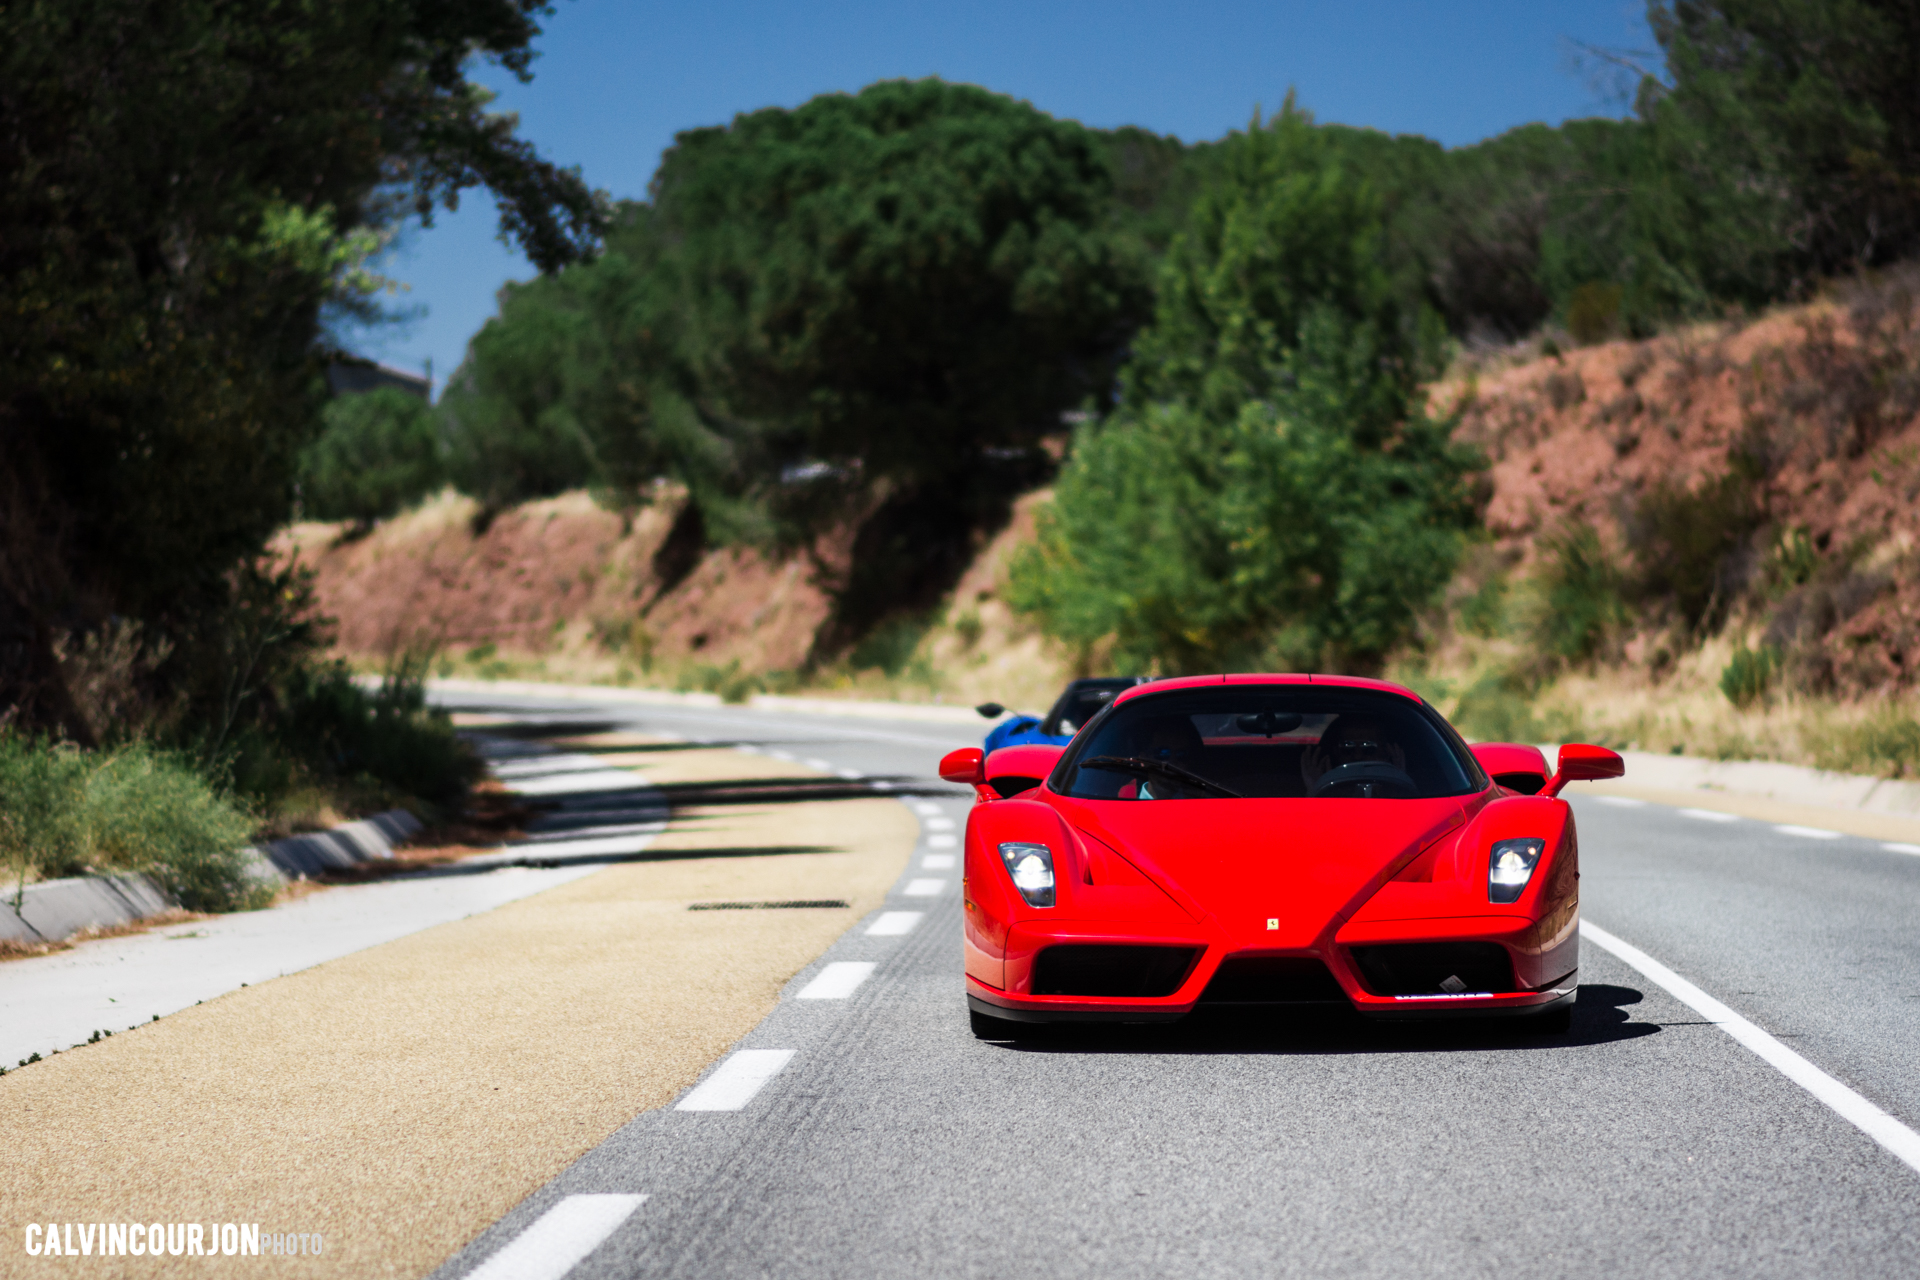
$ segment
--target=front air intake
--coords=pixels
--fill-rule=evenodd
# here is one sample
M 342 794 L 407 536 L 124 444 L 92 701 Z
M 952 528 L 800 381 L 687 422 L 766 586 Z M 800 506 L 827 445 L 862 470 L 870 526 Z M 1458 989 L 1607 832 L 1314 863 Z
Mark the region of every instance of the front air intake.
M 1442 943 L 1399 944 L 1353 947 L 1352 955 L 1367 988 L 1377 996 L 1415 996 L 1513 992 L 1516 988 L 1511 961 L 1505 946 L 1489 942 L 1450 942 Z
M 1225 958 L 1201 997 L 1202 1005 L 1258 1005 L 1347 1003 L 1346 995 L 1322 961 L 1312 956 L 1236 955 Z
M 1176 992 L 1190 971 L 1199 949 L 1188 947 L 1070 944 L 1051 946 L 1040 952 L 1033 965 L 1032 994 L 1107 997 L 1164 997 Z

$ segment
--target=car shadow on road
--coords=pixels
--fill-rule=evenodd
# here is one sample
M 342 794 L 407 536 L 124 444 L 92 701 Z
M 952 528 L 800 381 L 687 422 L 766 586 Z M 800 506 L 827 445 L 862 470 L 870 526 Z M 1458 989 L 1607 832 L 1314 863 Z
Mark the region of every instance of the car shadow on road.
M 1311 1008 L 1296 1010 L 1201 1010 L 1173 1024 L 1061 1024 L 1021 1027 L 1017 1039 L 995 1042 L 998 1047 L 1029 1053 L 1109 1054 L 1255 1054 L 1304 1055 L 1564 1050 L 1586 1048 L 1658 1034 L 1660 1025 L 1634 1021 L 1627 1009 L 1645 998 L 1639 990 L 1602 983 L 1581 986 L 1570 1033 L 1554 1035 L 1533 1030 L 1523 1019 L 1452 1019 L 1425 1021 L 1369 1020 L 1350 1010 Z

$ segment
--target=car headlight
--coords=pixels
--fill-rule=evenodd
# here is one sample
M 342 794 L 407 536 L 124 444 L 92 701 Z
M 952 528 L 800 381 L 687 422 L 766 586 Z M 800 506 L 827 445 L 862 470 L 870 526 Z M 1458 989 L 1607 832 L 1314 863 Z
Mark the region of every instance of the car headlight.
M 1047 846 L 1040 844 L 1011 842 L 999 844 L 999 851 L 1013 883 L 1027 904 L 1037 907 L 1052 907 L 1055 903 L 1055 877 L 1051 851 Z
M 1497 904 L 1513 903 L 1521 896 L 1544 849 L 1544 841 L 1539 839 L 1511 839 L 1496 842 L 1492 848 L 1489 866 L 1488 889 L 1490 902 Z

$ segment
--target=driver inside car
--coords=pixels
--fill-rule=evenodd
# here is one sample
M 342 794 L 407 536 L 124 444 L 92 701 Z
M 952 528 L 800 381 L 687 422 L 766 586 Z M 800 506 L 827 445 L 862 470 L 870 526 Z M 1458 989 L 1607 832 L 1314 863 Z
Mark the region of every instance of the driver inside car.
M 1333 768 L 1362 761 L 1379 761 L 1405 771 L 1405 752 L 1401 745 L 1389 737 L 1378 720 L 1364 715 L 1344 715 L 1335 719 L 1322 734 L 1319 742 L 1302 753 L 1301 774 L 1310 794 L 1323 776 Z
M 1140 745 L 1131 754 L 1145 758 L 1181 763 L 1205 745 L 1189 717 L 1177 716 L 1159 718 L 1149 723 Z M 1160 796 L 1155 794 L 1152 781 L 1135 779 L 1123 785 L 1117 798 L 1148 800 L 1167 797 L 1172 790 L 1170 784 L 1162 783 Z

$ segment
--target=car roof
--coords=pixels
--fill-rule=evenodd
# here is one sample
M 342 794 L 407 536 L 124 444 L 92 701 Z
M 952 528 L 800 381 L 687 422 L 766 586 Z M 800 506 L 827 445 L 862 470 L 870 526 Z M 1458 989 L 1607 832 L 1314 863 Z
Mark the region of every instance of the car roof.
M 1169 678 L 1135 686 L 1116 695 L 1114 704 L 1175 689 L 1233 685 L 1261 684 L 1280 685 L 1311 685 L 1371 690 L 1395 694 L 1417 702 L 1423 701 L 1419 694 L 1403 686 L 1382 680 L 1360 677 L 1304 673 L 1248 673 Z

